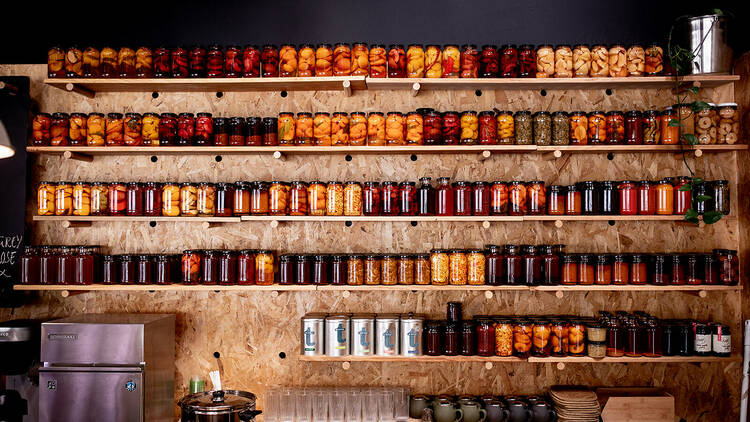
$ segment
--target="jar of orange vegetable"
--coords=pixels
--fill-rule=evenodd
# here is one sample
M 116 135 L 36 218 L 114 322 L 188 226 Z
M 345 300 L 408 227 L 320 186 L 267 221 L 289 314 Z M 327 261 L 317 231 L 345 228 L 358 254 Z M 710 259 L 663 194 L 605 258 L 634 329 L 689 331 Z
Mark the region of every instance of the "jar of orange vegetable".
M 349 119 L 349 146 L 362 146 L 366 145 L 367 135 L 367 122 L 368 120 L 364 112 L 351 112 Z
M 443 49 L 442 56 L 443 61 L 442 65 L 443 73 L 442 77 L 447 78 L 458 78 L 461 74 L 461 53 L 457 45 L 445 45 Z
M 369 72 L 369 51 L 366 43 L 358 42 L 353 45 L 351 52 L 351 75 L 356 76 L 368 76 Z
M 331 146 L 345 146 L 349 145 L 349 119 L 346 112 L 334 112 L 331 121 Z
M 369 63 L 370 69 L 369 76 L 373 78 L 385 78 L 387 75 L 387 52 L 384 45 L 378 44 L 371 46 L 369 53 Z
M 479 71 L 479 52 L 476 45 L 467 44 L 462 47 L 460 59 L 461 71 L 461 78 L 477 78 Z
M 386 145 L 393 146 L 405 145 L 405 119 L 403 114 L 399 112 L 389 112 L 385 121 L 385 135 Z
M 460 143 L 463 145 L 476 145 L 478 141 L 479 130 L 478 129 L 479 125 L 477 113 L 476 111 L 465 111 L 461 114 L 460 123 L 461 134 L 460 137 Z
M 666 107 L 664 111 L 661 114 L 660 122 L 661 134 L 661 144 L 676 144 L 680 143 L 679 137 L 680 133 L 680 129 L 679 126 L 673 126 L 669 124 L 673 120 L 677 120 L 677 112 L 671 107 Z
M 577 111 L 570 114 L 570 145 L 586 145 L 588 142 L 588 120 L 585 112 Z
M 277 126 L 278 130 L 277 139 L 278 145 L 294 145 L 296 132 L 295 125 L 294 113 L 290 112 L 280 112 L 277 121 Z
M 143 145 L 159 146 L 159 125 L 160 119 L 156 113 L 144 113 L 142 120 L 142 141 Z
M 297 112 L 296 127 L 295 144 L 299 146 L 308 146 L 313 145 L 313 115 L 309 112 Z
M 108 113 L 106 120 L 106 142 L 107 146 L 123 146 L 123 115 L 120 113 Z
M 318 112 L 314 114 L 313 125 L 313 144 L 316 146 L 331 146 L 331 120 L 330 113 L 324 112 Z
M 674 214 L 674 186 L 667 180 L 660 180 L 656 187 L 656 214 L 661 215 L 670 215 Z
M 588 144 L 601 144 L 605 142 L 606 138 L 606 118 L 603 112 L 599 111 L 593 111 L 588 114 Z
M 86 124 L 87 116 L 82 113 L 71 113 L 69 121 L 69 131 L 68 129 L 69 144 L 72 146 L 86 146 Z
M 307 183 L 300 181 L 292 181 L 289 194 L 289 215 L 294 216 L 304 216 L 308 215 L 308 205 L 307 200 L 308 196 L 307 187 Z
M 136 113 L 127 113 L 123 121 L 124 130 L 123 135 L 124 144 L 128 146 L 138 146 L 142 145 L 142 118 L 140 114 Z
M 333 76 L 349 76 L 351 73 L 352 64 L 351 66 L 351 51 L 349 45 L 344 43 L 337 43 L 333 52 Z
M 86 142 L 88 146 L 105 146 L 105 123 L 104 114 L 100 113 L 90 113 L 86 121 Z

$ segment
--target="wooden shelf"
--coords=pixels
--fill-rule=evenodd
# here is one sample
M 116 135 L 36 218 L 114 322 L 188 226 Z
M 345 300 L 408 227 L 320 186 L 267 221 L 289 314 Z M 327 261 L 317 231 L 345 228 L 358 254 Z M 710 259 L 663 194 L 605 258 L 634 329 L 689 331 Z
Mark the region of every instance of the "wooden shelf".
M 309 362 L 417 362 L 421 363 L 434 362 L 455 362 L 459 363 L 466 362 L 518 362 L 541 363 L 661 363 L 690 363 L 719 362 L 728 363 L 741 361 L 741 357 L 737 355 L 722 357 L 709 356 L 705 357 L 693 356 L 671 356 L 654 358 L 644 357 L 607 357 L 597 359 L 585 356 L 577 357 L 552 357 L 546 358 L 530 357 L 526 359 L 521 359 L 517 357 L 504 357 L 492 356 L 488 357 L 472 356 L 421 356 L 415 357 L 399 356 L 312 356 L 298 355 L 299 360 Z
M 351 96 L 352 90 L 361 90 L 367 88 L 364 76 L 343 76 L 341 77 L 316 77 L 304 78 L 298 77 L 284 78 L 280 77 L 274 78 L 186 78 L 114 79 L 95 78 L 91 79 L 81 78 L 49 78 L 44 80 L 45 84 L 91 97 L 100 92 L 246 92 L 269 91 L 341 91 Z
M 367 89 L 380 90 L 411 90 L 414 96 L 422 90 L 472 90 L 477 89 L 500 90 L 566 90 L 613 89 L 647 89 L 670 88 L 674 87 L 675 81 L 673 77 L 657 76 L 653 77 L 583 78 L 434 78 L 366 78 Z M 733 83 L 740 80 L 739 75 L 698 75 L 683 77 L 683 84 L 695 84 L 707 88 L 712 88 L 727 84 Z

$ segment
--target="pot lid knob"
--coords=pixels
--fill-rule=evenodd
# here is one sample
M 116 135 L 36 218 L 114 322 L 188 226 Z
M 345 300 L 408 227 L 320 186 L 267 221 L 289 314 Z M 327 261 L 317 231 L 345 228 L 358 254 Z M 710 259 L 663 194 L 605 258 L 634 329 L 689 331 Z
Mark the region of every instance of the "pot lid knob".
M 217 390 L 219 391 L 214 391 L 212 394 L 212 402 L 217 403 L 224 402 L 225 391 L 221 390 Z

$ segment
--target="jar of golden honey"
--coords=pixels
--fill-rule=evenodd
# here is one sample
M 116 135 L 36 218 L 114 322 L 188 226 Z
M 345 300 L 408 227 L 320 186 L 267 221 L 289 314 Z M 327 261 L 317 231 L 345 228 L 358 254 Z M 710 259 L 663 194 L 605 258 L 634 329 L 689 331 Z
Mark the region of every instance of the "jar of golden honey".
M 73 211 L 73 201 L 72 196 L 73 190 L 73 186 L 71 182 L 58 182 L 55 187 L 55 215 L 60 216 L 72 215 Z
M 37 190 L 37 199 L 38 205 L 37 212 L 39 216 L 55 215 L 56 193 L 56 185 L 52 182 L 43 181 L 39 183 Z

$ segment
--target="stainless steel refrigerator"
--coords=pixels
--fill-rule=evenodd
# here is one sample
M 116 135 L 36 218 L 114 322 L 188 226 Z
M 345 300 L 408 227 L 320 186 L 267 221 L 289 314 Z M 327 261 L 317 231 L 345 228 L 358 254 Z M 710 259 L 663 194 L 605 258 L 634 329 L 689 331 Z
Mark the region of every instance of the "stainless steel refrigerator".
M 108 421 L 115 422 L 170 421 L 174 419 L 174 394 L 175 316 L 166 314 L 85 314 L 42 323 L 42 331 L 39 406 L 39 422 L 65 422 Z

